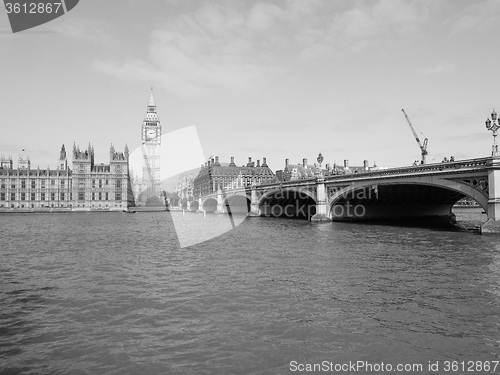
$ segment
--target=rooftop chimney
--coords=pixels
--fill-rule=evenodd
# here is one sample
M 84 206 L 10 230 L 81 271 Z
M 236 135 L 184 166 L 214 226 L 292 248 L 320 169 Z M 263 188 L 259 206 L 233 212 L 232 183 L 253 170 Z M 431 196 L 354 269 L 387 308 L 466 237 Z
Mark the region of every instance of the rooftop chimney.
M 255 166 L 260 167 L 261 165 L 260 164 L 260 160 L 257 160 L 257 165 Z
M 235 166 L 234 159 L 233 155 L 231 158 L 231 161 L 230 166 Z
M 267 167 L 266 157 L 263 157 L 262 167 Z
M 368 160 L 364 160 L 363 163 L 365 171 L 366 170 L 370 169 L 369 168 L 369 164 Z
M 344 168 L 348 169 L 349 167 L 349 160 L 345 159 L 344 162 Z
M 303 167 L 306 168 L 307 166 L 307 158 L 304 158 L 303 161 Z
M 288 170 L 289 168 L 289 159 L 287 159 L 289 158 L 285 159 L 285 169 Z
M 220 166 L 219 159 L 219 158 L 217 155 L 215 158 L 215 164 L 213 165 L 217 166 Z
M 250 158 L 249 156 L 248 161 L 247 167 L 252 167 L 253 165 L 252 166 L 251 156 Z

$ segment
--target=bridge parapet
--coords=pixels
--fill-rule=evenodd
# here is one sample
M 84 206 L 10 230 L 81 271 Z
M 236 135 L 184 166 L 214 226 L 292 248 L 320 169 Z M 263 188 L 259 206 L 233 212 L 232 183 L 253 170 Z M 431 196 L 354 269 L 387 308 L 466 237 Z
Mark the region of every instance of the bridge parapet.
M 482 158 L 451 162 L 443 163 L 430 164 L 408 167 L 401 167 L 391 168 L 374 171 L 370 171 L 348 174 L 335 175 L 324 177 L 328 181 L 342 179 L 353 179 L 374 177 L 408 175 L 425 174 L 434 172 L 442 174 L 444 172 L 454 172 L 458 170 L 464 171 L 471 170 L 485 170 L 491 163 L 491 157 L 489 158 Z
M 458 161 L 423 165 L 407 167 L 399 167 L 355 173 L 340 174 L 294 180 L 283 182 L 276 182 L 269 184 L 262 184 L 255 187 L 259 190 L 266 190 L 271 188 L 307 186 L 316 185 L 318 178 L 324 179 L 326 183 L 341 180 L 350 180 L 371 178 L 388 177 L 392 176 L 399 177 L 403 175 L 408 176 L 433 173 L 441 174 L 449 172 L 451 173 L 459 171 L 463 172 L 470 171 L 485 171 L 490 166 L 495 165 L 491 157 L 486 158 L 480 158 Z

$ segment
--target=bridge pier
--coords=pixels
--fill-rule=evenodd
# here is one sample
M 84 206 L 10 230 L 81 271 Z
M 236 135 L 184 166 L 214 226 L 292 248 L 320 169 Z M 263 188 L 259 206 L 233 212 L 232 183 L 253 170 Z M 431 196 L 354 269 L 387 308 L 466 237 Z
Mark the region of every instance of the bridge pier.
M 313 222 L 332 221 L 328 214 L 329 212 L 329 207 L 327 203 L 327 193 L 324 178 L 317 178 L 317 183 L 316 187 L 317 191 L 316 214 L 311 217 L 311 221 Z
M 217 191 L 217 209 L 215 212 L 215 214 L 221 214 L 225 213 L 223 202 L 222 191 L 221 193 L 220 187 Z
M 201 196 L 198 200 L 199 206 L 198 205 L 198 210 L 195 212 L 200 213 L 204 213 L 205 211 L 203 209 L 203 202 Z
M 259 217 L 260 215 L 258 196 L 255 186 L 252 186 L 251 191 L 251 201 L 250 210 L 247 216 L 252 217 Z
M 487 214 L 488 220 L 481 228 L 481 233 L 493 233 L 500 234 L 500 157 L 492 157 L 488 167 L 488 193 Z

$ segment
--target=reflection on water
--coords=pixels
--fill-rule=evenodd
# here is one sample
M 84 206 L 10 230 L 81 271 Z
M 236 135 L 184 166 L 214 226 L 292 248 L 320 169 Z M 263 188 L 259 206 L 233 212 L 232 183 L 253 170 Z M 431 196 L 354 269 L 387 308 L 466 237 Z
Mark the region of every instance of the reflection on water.
M 474 231 L 452 231 L 350 223 L 321 223 L 271 218 L 248 219 L 231 231 L 196 245 L 181 249 L 170 214 L 163 212 L 130 215 L 117 213 L 44 215 L 1 215 L 3 235 L 0 251 L 0 374 L 289 374 L 291 361 L 302 363 L 363 361 L 393 363 L 424 363 L 439 360 L 497 360 L 500 339 L 498 317 L 500 302 L 500 250 L 497 238 L 477 235 Z M 181 218 L 207 225 L 200 214 Z M 210 225 L 216 226 L 218 218 L 211 218 Z

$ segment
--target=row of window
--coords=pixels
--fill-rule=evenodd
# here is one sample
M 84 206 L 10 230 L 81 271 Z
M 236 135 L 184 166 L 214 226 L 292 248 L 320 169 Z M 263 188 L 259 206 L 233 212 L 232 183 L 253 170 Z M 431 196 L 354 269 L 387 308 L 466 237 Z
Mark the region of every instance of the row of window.
M 115 185 L 117 188 L 121 188 L 122 184 L 122 180 L 118 179 L 117 178 Z M 98 187 L 101 188 L 103 187 L 103 181 L 104 180 L 100 179 L 98 181 Z M 95 188 L 96 186 L 96 179 L 93 179 L 92 182 L 92 188 Z M 106 186 L 110 185 L 109 184 L 109 180 L 107 179 L 105 179 L 104 184 Z M 80 179 L 79 180 L 79 184 L 81 184 L 82 180 L 84 181 L 84 179 Z
M 14 193 L 7 194 L 3 192 L 0 195 L 0 201 L 6 201 L 9 196 L 11 201 L 16 201 L 18 196 L 20 201 L 27 201 L 29 197 L 31 201 L 36 201 L 37 198 L 35 193 L 28 194 L 23 192 L 18 195 Z M 50 200 L 55 201 L 57 197 L 57 193 L 40 193 L 40 201 Z M 105 194 L 101 193 L 95 194 L 97 193 L 92 193 L 92 200 L 96 200 L 97 196 L 99 200 L 109 200 L 109 194 L 106 192 Z M 72 201 L 72 193 L 69 194 L 61 193 L 59 195 L 59 199 L 63 201 L 68 198 Z M 85 192 L 78 192 L 78 199 L 82 201 L 85 200 Z M 114 194 L 116 200 L 122 200 L 122 192 L 118 192 Z
M 238 180 L 250 182 L 253 181 L 260 182 L 275 178 L 273 176 L 265 175 L 262 176 L 258 175 L 259 176 L 255 175 L 253 176 L 249 176 L 221 177 L 214 177 L 213 180 L 218 182 L 223 181 L 225 182 L 238 181 Z
M 222 179 L 217 181 L 213 179 L 212 183 L 206 182 L 202 184 L 197 184 L 193 187 L 193 191 L 195 195 L 202 194 L 207 194 L 216 191 L 220 183 L 222 188 L 227 189 L 239 188 L 244 187 L 250 187 L 254 181 L 237 179 L 238 180 L 228 180 Z M 273 179 L 269 178 L 267 179 L 257 179 L 255 182 L 258 184 L 268 181 L 273 181 Z
M 103 200 L 103 196 L 105 201 L 109 200 L 109 193 L 107 192 L 103 194 L 102 192 L 97 193 L 97 194 L 94 192 L 92 192 L 92 200 L 96 200 L 96 196 L 98 199 L 99 200 Z M 115 195 L 116 197 L 116 194 Z
M 57 196 L 56 193 L 40 193 L 40 198 L 39 200 L 43 201 L 48 200 L 55 201 Z M 33 201 L 37 200 L 36 197 L 36 193 L 34 193 L 28 194 L 23 192 L 18 195 L 20 200 L 22 201 L 26 201 L 28 197 L 29 197 L 31 201 Z M 9 195 L 3 192 L 1 193 L 0 194 L 0 201 L 5 201 L 9 196 L 11 201 L 16 201 L 16 193 L 13 192 Z M 60 193 L 59 198 L 61 200 L 65 200 L 69 196 L 65 194 L 65 193 Z M 70 200 L 72 199 L 72 195 L 70 192 L 69 197 L 69 201 Z
M 97 195 L 95 192 L 92 192 L 92 200 L 96 200 L 97 197 L 99 201 L 100 200 L 103 200 L 103 197 L 105 201 L 109 200 L 109 196 L 107 192 L 103 194 L 104 193 L 99 192 Z M 117 192 L 113 195 L 115 196 L 115 200 L 119 201 L 122 200 L 122 194 L 121 192 Z M 78 195 L 78 200 L 80 201 L 84 201 L 85 199 L 85 193 L 83 192 L 79 192 Z
M 26 181 L 22 180 L 21 179 L 21 183 L 17 185 L 16 181 L 11 181 L 9 185 L 4 182 L 0 182 L 0 189 L 4 189 L 9 186 L 14 189 L 18 186 L 22 189 L 26 189 L 27 187 Z M 79 179 L 79 186 L 86 186 L 86 179 Z M 118 189 L 122 187 L 122 180 L 117 180 L 115 185 Z M 65 188 L 66 184 L 64 180 L 60 180 L 60 188 Z M 33 188 L 38 188 L 34 180 L 32 180 L 30 187 Z M 47 187 L 44 181 L 38 186 L 43 189 Z M 54 180 L 51 180 L 50 187 L 55 187 L 56 185 Z M 95 179 L 92 183 L 92 188 L 96 188 L 96 184 Z M 98 186 L 100 188 L 104 187 L 101 181 L 99 181 Z M 109 186 L 107 179 L 104 186 Z M 71 188 L 72 184 L 70 180 L 68 187 Z
M 99 179 L 97 183 L 95 179 L 93 179 L 92 182 L 92 188 L 96 188 L 96 184 L 100 188 L 104 187 L 103 186 L 103 180 Z M 80 178 L 79 177 L 78 182 L 79 187 L 84 187 L 86 184 L 86 179 L 84 178 Z M 117 179 L 115 182 L 116 189 L 117 188 L 121 188 L 122 186 L 122 181 L 121 179 Z M 104 186 L 109 186 L 109 181 L 107 178 L 104 182 Z
M 103 184 L 103 182 L 101 178 L 100 180 L 99 178 L 98 183 L 99 188 L 102 188 Z M 92 181 L 92 188 L 95 188 L 96 186 L 96 181 L 94 178 Z M 105 183 L 106 186 L 109 185 L 109 180 L 107 179 L 106 178 Z
M 81 164 L 80 163 L 78 170 L 81 172 L 85 172 L 87 168 L 86 167 L 85 165 Z M 122 170 L 122 165 L 116 165 L 115 167 L 115 171 L 117 172 L 121 172 Z M 95 172 L 102 172 L 106 173 L 106 170 L 102 170 L 104 168 L 101 168 L 101 170 L 94 171 Z M 111 166 L 106 166 L 106 168 L 109 172 L 111 170 Z M 90 165 L 89 168 L 90 170 Z M 76 168 L 75 169 L 76 171 Z
M 19 184 L 21 188 L 26 188 L 29 184 L 32 188 L 36 188 L 37 184 L 43 188 L 48 185 L 53 186 L 57 185 L 55 179 L 46 180 L 48 179 L 35 180 L 37 179 L 30 179 L 28 184 L 27 179 L 21 179 Z M 8 181 L 5 179 L 0 179 L 0 188 L 5 188 L 8 184 L 14 189 L 18 184 L 17 179 L 11 179 Z M 96 187 L 97 183 L 100 188 L 104 185 L 109 185 L 109 179 L 102 180 L 102 179 L 97 180 L 93 178 L 92 183 L 92 187 Z M 117 179 L 115 185 L 120 188 L 122 184 L 122 179 Z M 59 185 L 62 187 L 66 186 L 66 180 L 60 180 Z M 85 184 L 85 178 L 79 178 L 79 184 Z M 71 185 L 71 180 L 68 180 L 68 185 Z
M 1 179 L 3 180 L 0 180 L 0 188 L 6 188 L 9 184 L 11 188 L 17 188 L 15 187 L 19 185 L 18 184 L 16 180 L 12 180 L 8 183 L 5 179 Z M 39 180 L 39 185 L 42 189 L 49 185 L 53 187 L 56 186 L 56 180 L 52 179 L 51 180 L 47 180 L 43 179 L 44 180 Z M 28 186 L 27 179 L 21 179 L 20 182 L 19 186 L 23 189 L 24 189 Z M 33 179 L 31 179 L 29 184 L 31 188 L 37 188 L 37 183 L 36 185 L 37 180 Z M 66 180 L 60 180 L 59 186 L 63 189 L 66 185 Z M 69 186 L 71 186 L 71 181 L 69 181 Z M 49 183 L 48 181 L 50 181 L 50 185 Z
M 48 203 L 47 205 L 39 205 L 35 204 L 31 203 L 33 204 L 10 204 L 10 206 L 7 204 L 0 204 L 0 208 L 54 208 L 71 208 L 74 206 L 71 204 L 64 205 L 66 204 L 51 203 L 49 207 Z M 101 204 L 99 204 L 98 208 L 110 208 L 110 205 L 106 204 L 105 206 L 101 206 Z M 118 204 L 119 203 L 115 203 L 114 207 L 122 207 L 122 203 Z M 78 207 L 89 207 L 84 204 L 82 205 L 78 204 Z M 91 207 L 96 207 L 93 203 Z
M 62 207 L 60 208 L 68 207 L 72 207 L 72 205 L 70 204 L 66 206 L 63 204 L 58 205 L 56 202 L 55 206 L 53 202 L 52 204 L 43 206 L 38 206 L 34 204 L 28 205 L 23 204 L 19 205 L 17 205 L 17 208 L 28 208 L 43 207 L 47 208 Z M 0 208 L 7 208 L 9 207 L 8 204 L 0 204 Z M 11 204 L 10 207 L 12 208 L 16 208 L 16 206 L 15 204 Z

